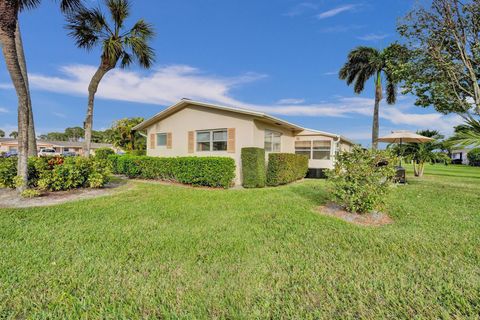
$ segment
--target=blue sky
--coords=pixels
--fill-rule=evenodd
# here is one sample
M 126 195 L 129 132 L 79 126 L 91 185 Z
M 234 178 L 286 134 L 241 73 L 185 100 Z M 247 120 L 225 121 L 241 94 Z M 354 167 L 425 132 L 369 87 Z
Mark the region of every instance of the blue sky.
M 370 139 L 373 90 L 373 82 L 369 82 L 364 93 L 358 96 L 336 75 L 350 49 L 360 45 L 382 48 L 397 39 L 395 29 L 398 19 L 412 8 L 415 1 L 403 0 L 338 1 L 334 0 L 303 1 L 287 0 L 266 1 L 252 0 L 132 0 L 132 20 L 143 18 L 154 25 L 157 34 L 152 43 L 157 55 L 154 69 L 147 71 L 134 67 L 127 70 L 114 70 L 101 83 L 97 96 L 94 123 L 95 129 L 106 129 L 116 119 L 135 116 L 149 117 L 183 97 L 216 103 L 260 110 L 310 128 L 343 134 L 367 146 Z M 86 97 L 88 82 L 99 62 L 100 50 L 87 52 L 75 47 L 64 28 L 64 20 L 53 1 L 44 0 L 40 8 L 22 13 L 21 24 L 29 71 L 37 132 L 62 131 L 65 127 L 82 125 L 87 102 Z M 401 97 L 395 107 L 383 104 L 380 125 L 382 134 L 398 129 L 419 129 L 436 128 L 448 135 L 460 120 L 455 116 L 444 116 L 431 109 L 415 108 L 412 97 Z M 0 128 L 8 132 L 16 128 L 16 97 L 2 58 L 0 62 Z M 98 1 L 88 1 L 96 6 Z

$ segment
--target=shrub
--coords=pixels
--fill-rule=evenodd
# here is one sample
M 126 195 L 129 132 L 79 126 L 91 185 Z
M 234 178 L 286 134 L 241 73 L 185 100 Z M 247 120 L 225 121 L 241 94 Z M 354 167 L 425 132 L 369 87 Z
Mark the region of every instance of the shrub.
M 389 191 L 389 187 L 396 173 L 397 158 L 389 151 L 379 151 L 365 150 L 359 147 L 356 147 L 350 152 L 341 153 L 337 156 L 334 169 L 327 172 L 328 177 L 332 184 L 332 193 L 334 200 L 351 212 L 364 213 L 377 209 L 382 205 L 385 198 Z
M 127 152 L 129 153 L 127 154 L 134 156 L 145 156 L 146 154 L 146 150 L 131 150 Z
M 471 150 L 470 150 L 467 155 L 467 158 L 469 162 L 469 165 L 474 166 L 480 166 L 480 148 L 475 148 Z
M 111 155 L 113 155 L 116 153 L 110 148 L 100 148 L 95 151 L 95 158 L 105 160 Z
M 241 153 L 243 185 L 246 188 L 263 188 L 265 185 L 266 175 L 265 154 L 265 150 L 261 148 L 250 147 L 248 148 L 242 148 Z
M 23 191 L 22 190 L 21 196 L 24 198 L 32 198 L 41 196 L 41 192 L 39 190 L 35 189 L 27 189 Z
M 304 155 L 293 154 L 287 153 L 271 153 L 269 156 L 266 179 L 267 185 L 272 186 L 276 186 L 285 184 L 301 179 L 305 177 L 308 170 L 308 158 Z
M 114 174 L 123 174 L 130 178 L 151 179 L 174 181 L 186 184 L 228 188 L 235 177 L 235 162 L 232 158 L 224 157 L 184 157 L 168 158 L 141 156 L 122 155 L 124 156 L 111 156 L 108 158 Z
M 0 158 L 0 187 L 5 188 L 15 188 L 16 184 L 15 182 L 15 178 L 17 174 L 17 159 L 16 157 L 12 157 L 10 158 Z
M 58 191 L 84 187 L 102 187 L 107 183 L 110 172 L 108 165 L 105 161 L 99 161 L 94 158 L 72 157 L 65 158 L 59 157 L 39 157 L 41 158 L 31 157 L 28 162 L 29 179 L 28 183 L 30 188 L 38 188 L 42 190 Z M 12 157 L 5 159 L 0 159 L 0 184 L 4 187 L 14 188 L 16 186 L 15 182 L 17 173 L 16 162 Z

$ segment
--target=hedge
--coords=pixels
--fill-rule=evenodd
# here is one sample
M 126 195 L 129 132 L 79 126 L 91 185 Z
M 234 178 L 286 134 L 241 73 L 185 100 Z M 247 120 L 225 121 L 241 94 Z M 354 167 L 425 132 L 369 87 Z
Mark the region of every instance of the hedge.
M 96 150 L 95 151 L 95 156 L 97 159 L 101 159 L 105 160 L 109 157 L 107 156 L 113 155 L 115 154 L 114 150 L 110 149 L 112 148 L 104 147 L 106 148 L 100 148 Z
M 308 158 L 304 155 L 293 154 L 287 153 L 270 153 L 268 162 L 266 179 L 267 185 L 272 186 L 276 186 L 286 184 L 303 178 L 306 176 L 308 169 Z
M 177 157 L 173 158 L 123 155 L 112 155 L 108 158 L 112 166 L 112 169 L 115 174 L 123 174 L 130 178 L 154 179 L 179 182 L 185 184 L 227 188 L 231 186 L 235 177 L 235 162 L 232 158 L 226 157 Z
M 246 148 L 242 148 L 241 153 L 243 183 L 244 188 L 261 188 L 265 187 L 266 179 L 265 150 L 261 148 L 251 147 Z
M 77 157 L 31 157 L 28 161 L 28 184 L 30 188 L 35 188 L 52 191 L 68 190 L 78 188 L 96 188 L 103 187 L 108 181 L 110 173 L 108 163 L 91 158 Z M 16 184 L 17 166 L 17 157 L 10 158 L 0 158 L 0 187 L 15 188 Z
M 480 166 L 480 148 L 475 148 L 471 150 L 470 150 L 467 155 L 467 158 L 469 162 L 469 165 L 474 166 Z

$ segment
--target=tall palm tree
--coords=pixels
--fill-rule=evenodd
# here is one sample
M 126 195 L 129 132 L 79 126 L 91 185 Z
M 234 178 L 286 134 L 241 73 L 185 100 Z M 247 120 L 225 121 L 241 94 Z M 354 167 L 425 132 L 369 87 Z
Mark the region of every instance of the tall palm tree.
M 105 4 L 109 11 L 111 20 L 109 21 L 100 9 L 82 9 L 69 17 L 67 27 L 70 31 L 69 33 L 75 40 L 77 47 L 89 50 L 98 45 L 102 45 L 102 52 L 99 66 L 91 80 L 88 89 L 88 104 L 86 116 L 84 124 L 85 132 L 85 156 L 89 156 L 92 136 L 94 103 L 95 95 L 98 89 L 99 84 L 103 77 L 120 62 L 120 67 L 124 68 L 132 64 L 136 60 L 142 68 L 150 68 L 154 61 L 154 51 L 148 44 L 149 40 L 153 37 L 154 33 L 152 26 L 141 19 L 134 24 L 132 28 L 126 29 L 124 25 L 125 21 L 130 15 L 130 4 L 128 0 L 105 0 Z
M 386 84 L 386 88 L 387 104 L 393 104 L 396 102 L 397 90 L 397 82 L 394 77 L 393 67 L 401 57 L 400 53 L 402 53 L 403 47 L 397 44 L 393 44 L 381 51 L 370 47 L 360 46 L 352 50 L 349 54 L 346 62 L 339 72 L 339 78 L 346 81 L 347 85 L 354 84 L 354 92 L 360 94 L 364 89 L 366 83 L 370 78 L 374 77 L 375 93 L 375 99 L 372 130 L 372 148 L 376 150 L 378 145 L 379 123 L 379 111 L 380 103 L 383 98 L 383 78 L 385 78 Z
M 17 173 L 22 182 L 18 190 L 22 190 L 27 186 L 28 178 L 28 170 L 27 165 L 29 149 L 29 123 L 33 130 L 33 115 L 29 101 L 30 97 L 27 78 L 26 68 L 26 64 L 23 53 L 23 46 L 21 42 L 19 44 L 20 34 L 18 20 L 19 12 L 25 9 L 29 9 L 34 8 L 40 4 L 41 0 L 0 0 L 0 40 L 6 65 L 16 92 L 18 101 L 18 129 L 19 151 Z M 63 12 L 79 6 L 81 0 L 60 0 L 60 7 Z M 34 131 L 31 135 L 34 135 Z

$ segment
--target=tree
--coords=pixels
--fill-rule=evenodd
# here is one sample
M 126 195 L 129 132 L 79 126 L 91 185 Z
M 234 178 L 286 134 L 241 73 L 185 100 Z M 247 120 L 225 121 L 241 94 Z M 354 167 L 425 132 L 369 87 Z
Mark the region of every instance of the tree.
M 341 69 L 339 73 L 339 78 L 346 81 L 347 85 L 354 84 L 354 92 L 360 94 L 364 89 L 366 82 L 372 77 L 374 77 L 375 93 L 375 99 L 372 130 L 372 148 L 377 150 L 379 129 L 379 111 L 380 103 L 383 98 L 383 93 L 382 86 L 383 82 L 382 75 L 385 79 L 386 85 L 387 104 L 394 104 L 396 101 L 397 87 L 397 79 L 394 71 L 399 67 L 396 66 L 402 64 L 406 57 L 406 49 L 400 45 L 393 44 L 381 51 L 374 48 L 361 46 L 354 49 L 348 55 L 347 61 Z
M 456 127 L 454 135 L 448 139 L 449 144 L 453 147 L 457 146 L 466 147 L 473 146 L 480 147 L 480 121 L 475 119 L 472 117 L 467 117 L 465 124 Z
M 17 139 L 19 135 L 17 131 L 12 131 L 9 135 L 9 137 L 14 138 L 12 139 Z
M 418 7 L 407 15 L 398 27 L 399 34 L 406 40 L 407 46 L 410 51 L 410 61 L 400 70 L 401 78 L 405 80 L 404 87 L 406 93 L 412 93 L 417 96 L 416 104 L 423 107 L 434 106 L 440 113 L 457 113 L 467 118 L 471 117 L 471 113 L 480 115 L 480 86 L 479 82 L 480 72 L 480 41 L 479 37 L 480 27 L 480 2 L 469 0 L 432 0 L 430 8 Z
M 153 37 L 154 33 L 151 25 L 142 20 L 137 21 L 130 30 L 125 31 L 124 24 L 130 13 L 130 5 L 128 0 L 105 0 L 105 3 L 110 13 L 111 21 L 108 21 L 106 17 L 100 9 L 81 9 L 76 13 L 69 17 L 67 27 L 70 31 L 69 35 L 74 38 L 77 46 L 88 50 L 100 44 L 102 45 L 102 52 L 99 66 L 91 80 L 88 89 L 88 105 L 86 117 L 84 125 L 85 131 L 85 156 L 89 156 L 91 143 L 93 122 L 94 100 L 99 84 L 102 79 L 109 71 L 114 69 L 120 61 L 121 69 L 131 65 L 135 59 L 141 67 L 150 68 L 154 60 L 154 51 L 148 44 L 149 40 Z
M 27 76 L 26 64 L 23 53 L 23 45 L 21 42 L 20 31 L 18 21 L 18 13 L 23 10 L 36 7 L 42 0 L 0 0 L 0 41 L 2 45 L 2 50 L 8 71 L 16 92 L 18 101 L 18 162 L 17 173 L 22 182 L 18 188 L 21 192 L 27 186 L 28 178 L 28 172 L 27 163 L 29 151 L 29 126 L 33 129 L 33 114 L 32 114 Z M 75 6 L 79 6 L 80 0 L 60 0 L 61 9 L 65 11 Z
M 138 133 L 131 129 L 140 123 L 145 119 L 139 117 L 135 118 L 127 118 L 116 121 L 113 125 L 111 129 L 112 133 L 111 142 L 117 147 L 122 149 L 126 151 L 141 150 L 146 150 L 146 138 Z
M 5 136 L 5 132 L 4 131 L 0 129 L 0 138 L 6 137 Z
M 403 144 L 402 147 L 398 145 L 393 148 L 409 161 L 412 161 L 414 168 L 414 176 L 421 177 L 423 176 L 425 164 L 429 162 L 433 163 L 437 161 L 446 161 L 450 160 L 446 153 L 444 151 L 444 144 L 442 140 L 445 137 L 435 130 L 422 130 L 417 132 L 417 134 L 435 139 L 433 141 L 424 143 L 411 143 Z
M 80 127 L 71 127 L 65 129 L 65 135 L 68 141 L 78 142 L 84 135 L 85 133 L 84 129 Z

